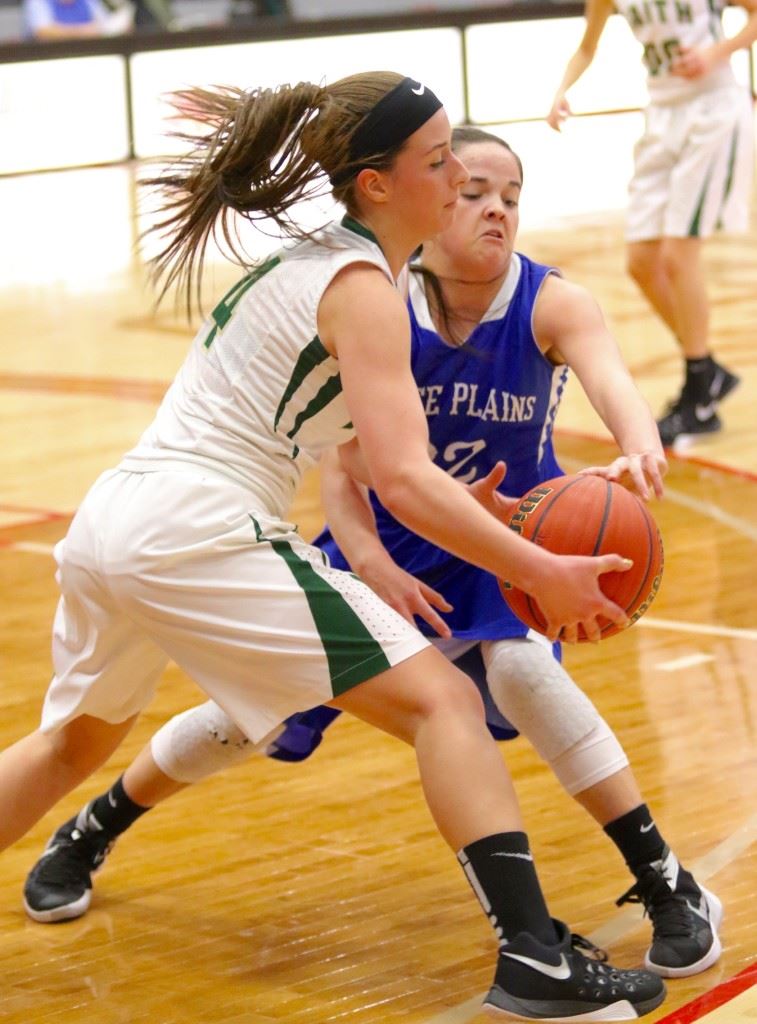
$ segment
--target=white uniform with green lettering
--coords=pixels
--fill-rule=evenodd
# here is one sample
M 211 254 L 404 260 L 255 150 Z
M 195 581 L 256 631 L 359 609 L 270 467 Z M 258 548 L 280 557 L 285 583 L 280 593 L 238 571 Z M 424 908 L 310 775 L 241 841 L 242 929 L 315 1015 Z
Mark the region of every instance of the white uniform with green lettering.
M 647 68 L 650 103 L 645 113 L 645 132 L 635 148 L 626 235 L 630 242 L 672 237 L 706 237 L 716 230 L 743 231 L 748 228 L 753 168 L 753 109 L 749 91 L 738 84 L 729 63 L 722 62 L 701 79 L 691 80 L 670 74 L 671 63 L 681 48 L 706 47 L 724 37 L 721 17 L 725 0 L 616 0 L 615 7 L 625 18 L 644 49 L 643 59 Z
M 151 698 L 157 678 L 171 657 L 257 742 L 292 713 L 320 704 L 425 648 L 429 642 L 354 576 L 328 567 L 320 551 L 303 542 L 285 516 L 304 470 L 313 465 L 322 451 L 353 436 L 337 365 L 317 337 L 317 311 L 322 295 L 336 274 L 351 262 L 370 262 L 392 277 L 378 244 L 361 226 L 346 218 L 319 237 L 282 250 L 228 293 L 199 332 L 152 425 L 117 468 L 104 474 L 90 490 L 56 553 L 61 594 L 53 635 L 54 677 L 44 703 L 42 729 L 52 730 L 83 713 L 117 723 L 141 710 Z

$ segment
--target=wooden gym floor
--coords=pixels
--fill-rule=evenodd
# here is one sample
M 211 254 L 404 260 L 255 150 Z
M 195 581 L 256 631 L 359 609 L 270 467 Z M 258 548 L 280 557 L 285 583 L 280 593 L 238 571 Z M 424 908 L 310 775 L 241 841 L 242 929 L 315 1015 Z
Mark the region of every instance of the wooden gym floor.
M 260 759 L 181 795 L 144 818 L 119 844 L 97 882 L 92 911 L 80 921 L 56 926 L 35 925 L 24 916 L 20 896 L 23 879 L 53 828 L 116 776 L 164 719 L 202 698 L 197 688 L 175 668 L 167 670 L 155 700 L 110 763 L 4 855 L 0 927 L 0 1020 L 21 1024 L 69 1020 L 94 1024 L 244 1022 L 248 1024 L 463 1024 L 483 1020 L 476 1008 L 492 977 L 494 939 L 455 861 L 435 832 L 421 798 L 411 751 L 354 720 L 340 718 L 311 762 L 295 767 Z M 667 498 L 653 507 L 666 543 L 666 572 L 657 603 L 637 627 L 596 647 L 568 649 L 565 663 L 618 732 L 661 828 L 684 863 L 721 896 L 725 909 L 723 959 L 703 976 L 670 982 L 668 999 L 648 1022 L 740 1024 L 755 1020 L 755 867 L 749 853 L 756 827 L 754 747 L 757 712 L 753 672 L 757 654 L 754 599 L 757 355 L 757 230 L 745 238 L 712 242 L 708 250 L 714 305 L 713 337 L 717 353 L 743 376 L 743 386 L 725 405 L 723 433 L 671 460 Z M 133 172 L 121 167 L 0 180 L 0 204 L 5 242 L 0 260 L 0 427 L 0 567 L 4 584 L 0 598 L 0 741 L 4 746 L 35 727 L 50 672 L 49 633 L 56 597 L 51 551 L 92 479 L 132 444 L 149 421 L 192 333 L 168 310 L 153 316 L 141 266 L 133 255 Z M 637 909 L 613 905 L 631 882 L 614 848 L 520 739 L 501 746 L 521 797 L 540 872 L 553 912 L 608 949 L 617 964 L 640 962 L 650 930 Z M 612 214 L 521 236 L 520 248 L 590 287 L 602 303 L 642 391 L 657 411 L 680 385 L 676 348 L 623 274 L 621 218 Z M 609 460 L 613 449 L 574 385 L 559 417 L 559 447 L 566 469 Z M 316 480 L 310 478 L 294 512 L 306 535 L 319 525 Z M 218 270 L 220 287 L 235 273 Z

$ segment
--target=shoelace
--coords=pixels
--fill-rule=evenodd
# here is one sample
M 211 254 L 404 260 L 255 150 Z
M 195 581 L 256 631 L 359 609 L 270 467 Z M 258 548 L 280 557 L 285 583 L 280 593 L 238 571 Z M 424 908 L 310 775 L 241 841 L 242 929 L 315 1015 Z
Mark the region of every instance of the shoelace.
M 579 934 L 571 933 L 571 947 L 579 951 L 585 956 L 588 954 L 587 958 L 599 964 L 605 964 L 608 960 L 608 956 L 607 952 L 594 944 L 589 940 Z
M 645 916 L 649 916 L 656 931 L 658 929 L 667 936 L 689 936 L 694 933 L 695 927 L 692 916 L 683 896 L 672 891 L 664 875 L 652 869 L 647 869 L 633 886 L 616 901 L 617 907 L 627 903 L 643 903 Z
M 96 837 L 75 829 L 70 836 L 66 836 L 54 841 L 48 853 L 39 861 L 35 870 L 36 879 L 49 885 L 65 886 L 82 882 L 102 863 L 112 846 L 113 842 L 97 842 Z M 60 849 L 64 852 L 63 856 L 55 856 Z

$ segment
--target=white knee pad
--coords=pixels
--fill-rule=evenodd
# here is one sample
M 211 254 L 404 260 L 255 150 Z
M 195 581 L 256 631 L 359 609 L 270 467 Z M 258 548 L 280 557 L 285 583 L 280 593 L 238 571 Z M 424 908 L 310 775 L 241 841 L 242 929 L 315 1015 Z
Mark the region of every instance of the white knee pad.
M 573 795 L 611 775 L 628 765 L 628 760 L 619 742 L 595 707 L 554 657 L 548 644 L 524 637 L 481 644 L 490 692 L 500 711 L 532 744 L 541 757 L 548 763 L 567 792 Z
M 211 700 L 173 717 L 161 727 L 151 740 L 151 752 L 154 760 L 163 773 L 176 781 L 188 784 L 196 783 L 218 771 L 228 768 L 247 760 L 260 745 L 255 746 L 221 708 Z
M 597 715 L 597 724 L 587 735 L 576 744 L 551 761 L 551 767 L 559 781 L 571 796 L 578 794 L 611 776 L 629 765 L 629 760 L 619 741 L 606 722 L 601 716 Z

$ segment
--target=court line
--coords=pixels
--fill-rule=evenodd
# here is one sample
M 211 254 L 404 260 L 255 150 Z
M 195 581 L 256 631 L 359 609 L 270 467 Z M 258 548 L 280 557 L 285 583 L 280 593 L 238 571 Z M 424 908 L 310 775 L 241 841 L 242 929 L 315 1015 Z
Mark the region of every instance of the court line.
M 695 1021 L 709 1018 L 709 1014 L 720 1007 L 744 994 L 757 983 L 757 963 L 756 961 L 732 977 L 722 982 L 713 989 L 691 1001 L 660 1020 L 657 1024 L 691 1024 Z M 749 1012 L 752 1017 L 752 1005 L 750 1000 Z M 742 1019 L 747 1020 L 746 1014 Z
M 0 541 L 0 549 L 33 554 L 43 554 L 47 556 L 51 555 L 54 549 L 54 545 L 39 542 L 25 541 L 14 542 L 10 541 Z
M 690 632 L 696 634 L 748 640 L 757 640 L 757 630 L 698 623 L 665 619 L 652 616 L 646 616 L 634 623 L 634 628 L 648 628 L 662 630 L 668 630 L 680 632 Z
M 103 397 L 117 397 L 154 403 L 161 401 L 170 384 L 170 380 L 143 380 L 132 378 L 117 378 L 0 372 L 0 390 L 16 390 L 47 393 L 54 392 L 65 394 L 85 394 Z M 713 469 L 757 483 L 757 472 L 698 456 L 667 450 L 668 459 Z M 554 435 L 567 437 L 615 446 L 615 441 L 603 435 L 566 428 L 557 428 Z
M 0 503 L 0 512 L 5 512 L 29 514 L 35 517 L 35 521 L 49 521 L 65 518 L 73 514 L 45 508 L 39 508 L 31 506 Z
M 665 498 L 678 505 L 683 506 L 734 530 L 751 540 L 757 542 L 757 526 L 750 521 L 730 514 L 711 501 L 704 501 L 688 495 L 673 488 L 666 486 L 665 491 Z M 581 465 L 580 461 L 571 457 L 563 457 L 561 461 L 575 470 Z M 745 478 L 757 480 L 757 475 L 750 475 Z M 723 469 L 720 465 L 712 464 L 712 468 Z
M 676 452 L 668 449 L 665 454 L 669 461 L 674 461 L 686 464 L 690 464 L 715 470 L 753 482 L 757 482 L 757 472 L 732 465 L 728 463 L 711 460 L 695 455 L 688 455 L 682 452 Z M 570 428 L 555 428 L 555 435 L 617 447 L 615 442 L 612 438 L 602 435 Z M 560 462 L 566 464 L 572 464 L 577 467 L 582 465 L 579 460 L 565 457 L 561 457 Z
M 87 395 L 101 397 L 116 397 L 153 403 L 161 401 L 170 384 L 171 380 L 155 380 L 131 378 L 116 378 L 25 373 L 0 372 L 0 390 L 12 390 L 32 392 L 55 393 L 66 395 Z
M 666 487 L 666 497 L 674 503 L 694 511 L 732 529 L 753 541 L 757 542 L 757 526 L 748 520 L 730 514 L 711 501 L 704 501 L 685 494 L 675 489 Z
M 676 672 L 684 669 L 693 667 L 716 660 L 714 655 L 701 652 L 687 656 L 681 657 L 661 663 L 657 663 L 655 667 L 658 670 L 668 672 Z
M 757 630 L 664 619 L 646 616 L 635 623 L 635 629 L 640 627 L 730 638 L 752 640 L 757 640 Z M 29 541 L 0 541 L 0 549 L 5 550 L 33 554 L 51 555 L 54 549 L 54 544 Z
M 688 867 L 699 881 L 705 882 L 745 852 L 757 840 L 757 812 L 743 824 L 730 836 Z M 636 908 L 628 907 L 618 913 L 588 936 L 589 940 L 601 948 L 611 946 L 642 925 L 641 912 Z M 424 1024 L 466 1024 L 481 1013 L 481 1003 L 487 993 L 482 993 L 429 1019 Z M 700 1017 L 676 1017 L 688 1008 L 684 1006 L 664 1019 L 658 1024 L 689 1024 Z M 730 980 L 699 997 L 687 1006 L 700 1003 L 709 1010 L 720 1004 L 707 1003 L 707 998 L 736 979 Z M 739 993 L 733 990 L 722 1002 L 729 1000 Z M 741 975 L 755 969 L 754 965 Z M 755 984 L 753 979 L 748 984 Z

